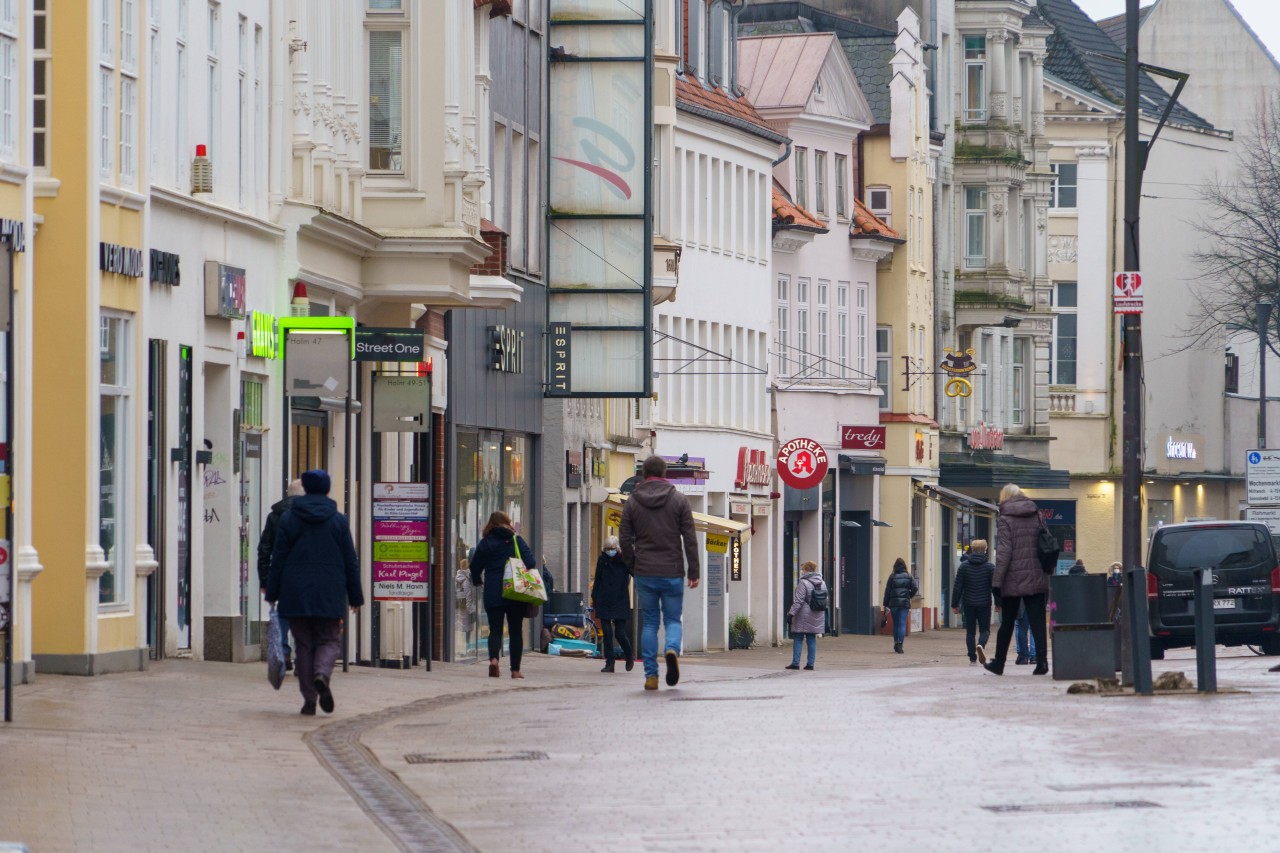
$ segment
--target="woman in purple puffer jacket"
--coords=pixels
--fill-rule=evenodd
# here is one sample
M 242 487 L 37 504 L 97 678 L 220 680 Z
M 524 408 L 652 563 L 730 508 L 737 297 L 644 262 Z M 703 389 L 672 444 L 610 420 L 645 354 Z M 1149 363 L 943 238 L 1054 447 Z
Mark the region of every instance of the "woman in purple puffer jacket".
M 803 669 L 814 670 L 817 636 L 825 632 L 826 624 L 826 608 L 814 609 L 814 593 L 829 598 L 829 594 L 815 562 L 807 561 L 801 565 L 802 575 L 797 583 L 789 613 L 791 620 L 791 633 L 793 640 L 793 660 L 785 669 L 800 670 L 800 658 L 802 645 L 807 643 L 807 662 Z
M 997 637 L 996 658 L 983 665 L 993 674 L 1002 675 L 1015 624 L 1013 616 L 1019 612 L 1020 605 L 1024 605 L 1033 637 L 1037 663 L 1034 674 L 1041 675 L 1048 673 L 1045 616 L 1045 605 L 1049 587 L 1048 577 L 1041 566 L 1036 549 L 1041 520 L 1038 507 L 1013 484 L 1008 484 L 1001 489 L 997 526 L 996 567 L 992 582 L 993 591 L 999 596 L 1004 617 Z

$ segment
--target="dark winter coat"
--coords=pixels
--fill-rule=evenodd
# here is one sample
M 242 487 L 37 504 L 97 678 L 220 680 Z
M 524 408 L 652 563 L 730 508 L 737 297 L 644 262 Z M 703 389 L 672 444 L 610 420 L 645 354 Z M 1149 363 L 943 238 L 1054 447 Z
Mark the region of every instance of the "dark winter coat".
M 700 579 L 700 559 L 693 518 L 687 499 L 670 482 L 660 478 L 649 478 L 638 484 L 624 505 L 619 534 L 622 555 L 635 577 L 685 577 L 685 563 L 689 580 Z
M 360 607 L 364 602 L 358 562 L 347 518 L 338 511 L 334 501 L 321 493 L 296 497 L 292 506 L 280 519 L 273 549 L 266 596 L 267 602 L 278 602 L 279 613 L 286 618 L 307 617 L 339 619 L 346 615 L 348 607 Z
M 264 525 L 258 545 L 258 571 L 260 583 L 260 588 L 265 589 L 270 571 L 272 553 L 280 520 L 288 509 L 292 506 L 296 496 L 288 496 L 273 504 Z
M 503 608 L 510 604 L 525 608 L 525 603 L 503 598 L 503 577 L 507 560 L 515 555 L 515 542 L 518 546 L 521 558 L 525 566 L 531 569 L 535 568 L 537 561 L 533 550 L 528 543 L 509 529 L 496 526 L 488 535 L 482 538 L 473 552 L 470 562 L 470 571 L 473 584 L 484 586 L 483 605 L 486 610 Z
M 823 634 L 826 629 L 826 611 L 815 611 L 809 605 L 809 597 L 813 588 L 822 589 L 825 585 L 821 575 L 815 571 L 802 574 L 796 586 L 789 614 L 792 618 L 790 628 L 791 634 Z
M 1079 575 L 1088 574 L 1087 569 L 1081 561 L 1077 561 L 1068 571 L 1068 575 Z
M 622 620 L 629 618 L 631 610 L 630 587 L 631 574 L 620 553 L 613 558 L 602 552 L 598 558 L 591 590 L 591 597 L 596 616 L 601 619 Z
M 953 583 L 950 606 L 958 609 L 962 603 L 972 607 L 990 606 L 993 602 L 992 582 L 995 566 L 989 561 L 987 552 L 970 552 L 960 563 Z M 999 605 L 997 598 L 994 603 Z
M 904 567 L 894 571 L 886 583 L 883 601 L 883 606 L 888 609 L 909 608 L 911 601 L 918 593 L 918 585 L 913 577 Z
M 1049 582 L 1036 553 L 1036 545 L 1040 523 L 1039 510 L 1035 503 L 1022 494 L 1000 503 L 996 542 L 997 557 L 993 585 L 1004 597 L 1025 596 L 1049 593 Z

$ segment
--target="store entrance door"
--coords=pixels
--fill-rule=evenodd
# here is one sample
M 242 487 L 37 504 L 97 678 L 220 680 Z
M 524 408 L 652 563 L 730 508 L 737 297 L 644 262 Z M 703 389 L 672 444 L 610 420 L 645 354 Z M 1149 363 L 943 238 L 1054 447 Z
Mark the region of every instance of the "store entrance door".
M 327 412 L 304 409 L 293 409 L 290 414 L 291 429 L 290 444 L 291 451 L 290 482 L 300 477 L 303 472 L 316 469 L 327 469 L 329 433 L 329 421 Z
M 873 591 L 871 587 L 871 516 L 869 511 L 842 511 L 840 515 L 841 557 L 842 565 L 840 574 L 841 588 L 840 626 L 842 631 L 860 634 L 874 634 L 872 623 Z

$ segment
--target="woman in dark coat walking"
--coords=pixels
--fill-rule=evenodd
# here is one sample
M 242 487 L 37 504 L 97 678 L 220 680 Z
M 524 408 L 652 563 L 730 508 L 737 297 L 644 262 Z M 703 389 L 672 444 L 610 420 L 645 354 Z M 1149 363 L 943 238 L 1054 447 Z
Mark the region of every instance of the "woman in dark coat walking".
M 605 541 L 603 550 L 597 561 L 591 592 L 591 598 L 596 617 L 601 620 L 604 636 L 605 665 L 600 672 L 615 672 L 615 640 L 625 655 L 625 669 L 630 672 L 634 666 L 634 656 L 629 627 L 629 618 L 631 606 L 630 589 L 630 570 L 621 557 L 619 541 L 616 536 L 608 536 Z
M 1029 622 L 1037 660 L 1034 674 L 1040 675 L 1048 673 L 1045 616 L 1045 604 L 1049 586 L 1048 578 L 1041 566 L 1036 550 L 1036 546 L 1041 520 L 1038 508 L 1015 484 L 1008 484 L 1001 489 L 997 527 L 997 559 L 992 585 L 1000 597 L 1002 611 L 1005 615 L 998 633 L 995 659 L 983 665 L 992 674 L 1002 675 L 1016 620 L 1007 617 L 1018 613 L 1020 605 L 1024 605 Z
M 904 653 L 903 645 L 905 640 L 908 614 L 912 600 L 918 593 L 918 585 L 913 576 L 907 571 L 907 567 L 903 558 L 897 558 L 894 563 L 894 572 L 887 581 L 883 601 L 883 607 L 890 612 L 893 620 L 894 640 L 894 652 Z
M 278 522 L 266 586 L 266 601 L 278 604 L 278 613 L 287 619 L 295 641 L 295 670 L 304 702 L 301 713 L 314 716 L 318 699 L 320 709 L 331 714 L 335 706 L 329 683 L 335 663 L 341 653 L 342 619 L 364 603 L 358 561 L 346 516 L 338 512 L 336 504 L 328 495 L 331 477 L 320 469 L 304 472 L 300 479 L 305 495 L 297 497 Z
M 523 679 L 520 668 L 523 645 L 523 624 L 527 608 L 527 603 L 503 598 L 504 569 L 508 559 L 515 556 L 517 546 L 520 558 L 526 567 L 534 570 L 537 562 L 532 548 L 514 532 L 512 519 L 504 512 L 494 511 L 482 532 L 482 538 L 473 552 L 469 565 L 472 583 L 477 586 L 483 585 L 483 603 L 488 619 L 489 677 L 499 677 L 499 662 L 502 646 L 504 620 L 509 634 L 510 671 L 512 679 Z

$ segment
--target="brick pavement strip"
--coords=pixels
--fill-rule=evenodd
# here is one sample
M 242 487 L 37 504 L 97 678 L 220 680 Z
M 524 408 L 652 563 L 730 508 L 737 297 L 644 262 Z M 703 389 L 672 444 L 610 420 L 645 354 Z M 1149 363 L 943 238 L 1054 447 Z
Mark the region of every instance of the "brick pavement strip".
M 17 723 L 0 727 L 0 841 L 21 841 L 36 851 L 85 850 L 561 850 L 577 847 L 616 850 L 969 850 L 977 843 L 1055 850 L 1215 849 L 1226 839 L 1253 838 L 1262 850 L 1273 833 L 1267 807 L 1280 790 L 1280 736 L 1270 727 L 1280 676 L 1265 673 L 1269 660 L 1221 650 L 1219 682 L 1249 691 L 1221 697 L 1109 698 L 1065 695 L 1065 686 L 1011 666 L 1003 679 L 969 667 L 956 632 L 932 632 L 908 639 L 906 655 L 894 655 L 883 636 L 822 639 L 816 673 L 781 672 L 789 647 L 686 657 L 680 688 L 645 694 L 637 672 L 600 675 L 597 662 L 531 655 L 523 682 L 489 680 L 482 667 L 438 664 L 434 672 L 354 669 L 334 677 L 337 714 L 304 719 L 291 681 L 277 694 L 266 687 L 262 666 L 168 661 L 146 672 L 87 679 L 47 676 L 16 689 Z M 473 758 L 543 751 L 547 760 L 410 764 L 406 755 Z M 1194 660 L 1173 654 L 1158 667 L 1194 672 Z M 1155 807 L 1123 808 L 1116 803 L 1151 802 Z

